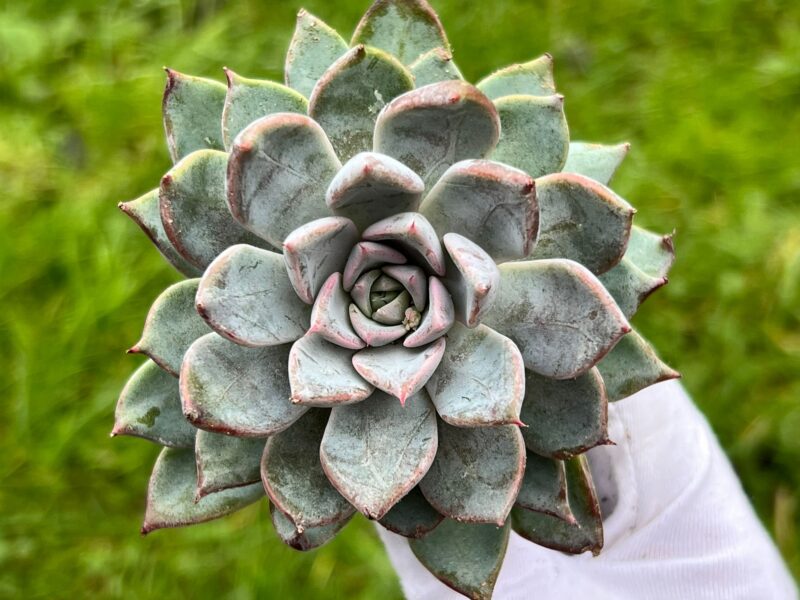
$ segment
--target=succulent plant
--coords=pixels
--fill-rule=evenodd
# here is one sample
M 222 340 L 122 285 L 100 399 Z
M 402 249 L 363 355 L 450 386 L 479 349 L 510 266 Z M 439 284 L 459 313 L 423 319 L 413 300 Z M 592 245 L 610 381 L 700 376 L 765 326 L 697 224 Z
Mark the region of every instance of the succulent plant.
M 608 440 L 607 405 L 654 383 L 677 376 L 627 323 L 644 299 L 664 283 L 674 257 L 671 239 L 631 225 L 635 210 L 606 186 L 629 147 L 570 142 L 562 97 L 555 92 L 550 55 L 499 70 L 474 85 L 463 80 L 437 16 L 424 0 L 377 0 L 359 23 L 350 45 L 322 21 L 301 9 L 286 60 L 285 84 L 245 78 L 226 68 L 227 85 L 169 70 L 162 111 L 173 166 L 155 190 L 119 206 L 141 226 L 167 260 L 188 279 L 169 287 L 154 302 L 134 351 L 148 356 L 121 393 L 112 434 L 139 436 L 164 446 L 151 475 L 143 532 L 209 521 L 269 496 L 273 524 L 282 541 L 303 551 L 326 543 L 358 512 L 409 539 L 414 554 L 435 576 L 470 598 L 490 597 L 511 530 L 537 544 L 570 553 L 599 552 L 603 542 L 600 509 L 584 452 Z

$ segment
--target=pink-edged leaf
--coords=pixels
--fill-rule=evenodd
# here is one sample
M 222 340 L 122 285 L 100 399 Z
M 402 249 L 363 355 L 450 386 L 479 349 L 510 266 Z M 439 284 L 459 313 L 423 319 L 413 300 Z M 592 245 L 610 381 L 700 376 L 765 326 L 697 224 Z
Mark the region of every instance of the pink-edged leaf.
M 307 333 L 317 333 L 330 342 L 341 347 L 355 350 L 363 348 L 365 344 L 352 327 L 349 316 L 350 296 L 343 290 L 341 273 L 333 273 L 328 278 L 317 296 L 311 315 L 311 325 Z
M 335 537 L 351 519 L 352 515 L 330 524 L 317 527 L 308 527 L 301 530 L 296 526 L 292 520 L 274 506 L 270 504 L 270 514 L 273 526 L 280 539 L 287 545 L 296 550 L 307 551 L 320 547 Z
M 375 269 L 361 275 L 352 287 L 350 294 L 352 300 L 362 313 L 368 317 L 372 316 L 373 311 L 371 303 L 371 294 L 374 283 L 383 277 L 382 271 Z
M 393 325 L 382 325 L 365 316 L 355 304 L 351 304 L 349 308 L 349 314 L 351 323 L 359 336 L 369 347 L 378 348 L 390 344 L 404 336 L 408 330 L 403 324 Z
M 427 344 L 442 336 L 448 332 L 455 322 L 455 311 L 452 298 L 442 282 L 436 276 L 429 276 L 428 304 L 415 331 L 411 332 L 405 339 L 403 345 L 409 348 L 416 348 Z
M 419 213 L 409 212 L 394 215 L 372 225 L 364 231 L 362 235 L 363 239 L 373 241 L 386 241 L 394 243 L 403 248 L 408 254 L 416 259 L 414 262 L 425 267 L 435 274 L 444 275 L 445 271 L 444 254 L 435 230 L 425 217 Z
M 480 323 L 485 313 L 491 308 L 498 291 L 500 276 L 497 265 L 488 254 L 472 241 L 456 233 L 448 233 L 443 238 L 447 259 L 447 273 L 444 282 L 453 299 L 456 320 L 470 327 L 475 327 Z
M 357 244 L 353 247 L 346 263 L 343 273 L 343 287 L 349 293 L 361 275 L 374 267 L 386 264 L 403 264 L 407 262 L 406 257 L 400 252 L 384 244 L 379 244 L 374 242 L 364 241 Z M 370 287 L 374 280 L 370 281 Z
M 197 472 L 197 499 L 228 489 L 244 486 L 260 482 L 260 463 L 266 441 L 264 438 L 242 438 L 200 430 L 198 430 L 195 445 L 195 452 Z
M 428 280 L 423 270 L 419 267 L 411 265 L 391 265 L 383 267 L 383 272 L 390 276 L 394 280 L 400 283 L 410 294 L 414 304 L 418 311 L 424 310 L 427 304 L 428 288 Z

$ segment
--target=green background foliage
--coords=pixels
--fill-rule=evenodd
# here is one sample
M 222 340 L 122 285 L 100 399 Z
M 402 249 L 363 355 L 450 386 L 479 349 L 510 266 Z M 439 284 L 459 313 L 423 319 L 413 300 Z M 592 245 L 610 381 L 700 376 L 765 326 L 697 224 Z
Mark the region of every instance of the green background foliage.
M 223 64 L 246 76 L 278 79 L 299 1 L 53 1 L 5 2 L 0 17 L 0 277 L 0 457 L 0 597 L 399 598 L 399 585 L 368 522 L 357 518 L 340 538 L 321 550 L 302 555 L 280 545 L 270 526 L 266 502 L 211 524 L 138 536 L 145 486 L 158 449 L 139 439 L 108 439 L 117 392 L 141 359 L 124 356 L 124 349 L 136 341 L 149 304 L 176 276 L 115 204 L 153 188 L 169 164 L 159 119 L 164 64 L 189 73 L 220 78 Z M 613 0 L 599 6 L 580 0 L 474 2 L 434 0 L 451 37 L 458 65 L 473 82 L 495 68 L 552 52 L 574 139 L 632 143 L 633 148 L 613 187 L 640 209 L 636 222 L 664 232 L 676 229 L 678 257 L 669 285 L 646 303 L 634 322 L 676 368 L 715 428 L 760 515 L 795 573 L 800 576 L 800 539 L 797 534 L 800 481 L 800 173 L 798 146 L 800 127 L 800 3 L 774 0 Z M 348 36 L 368 0 L 308 0 L 305 6 Z

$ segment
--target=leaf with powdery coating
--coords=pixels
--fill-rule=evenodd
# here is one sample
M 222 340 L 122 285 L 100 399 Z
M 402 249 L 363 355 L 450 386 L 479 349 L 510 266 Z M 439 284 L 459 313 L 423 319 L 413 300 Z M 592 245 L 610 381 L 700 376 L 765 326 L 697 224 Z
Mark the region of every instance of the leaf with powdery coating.
M 388 345 L 404 336 L 408 331 L 405 326 L 401 324 L 393 325 L 382 325 L 377 323 L 370 318 L 364 315 L 357 305 L 351 304 L 349 308 L 349 314 L 351 323 L 354 329 L 362 340 L 370 347 L 376 348 Z
M 421 176 L 426 185 L 433 185 L 451 165 L 465 159 L 486 157 L 494 148 L 500 136 L 500 119 L 492 102 L 481 92 L 471 84 L 461 81 L 446 81 L 422 87 L 402 95 L 385 106 L 379 115 L 375 127 L 373 150 L 397 158 Z
M 492 523 L 500 527 L 505 522 L 521 486 L 525 465 L 525 446 L 518 427 L 514 425 L 490 427 L 456 427 L 439 420 L 439 444 L 436 457 L 427 474 L 420 483 L 420 488 L 426 498 L 437 511 L 449 518 L 460 521 L 478 523 Z
M 280 84 L 271 81 L 251 79 L 242 77 L 226 67 L 225 72 L 228 83 L 228 88 L 222 115 L 222 131 L 225 148 L 230 149 L 236 136 L 249 125 L 260 118 L 276 113 L 294 113 L 305 114 L 307 110 L 307 101 L 305 97 L 296 91 Z
M 451 588 L 473 600 L 490 600 L 507 548 L 510 530 L 509 525 L 499 528 L 491 524 L 460 523 L 446 518 L 436 529 L 420 539 L 410 540 L 409 547 L 422 565 L 438 579 Z
M 583 142 L 571 142 L 566 162 L 563 168 L 563 172 L 574 173 L 585 176 L 607 185 L 626 156 L 630 148 L 630 143 L 607 145 Z
M 631 260 L 624 256 L 621 261 L 610 270 L 599 276 L 600 280 L 615 300 L 617 304 L 628 319 L 636 313 L 640 305 L 655 291 L 667 283 L 666 277 L 652 277 L 637 267 Z
M 500 274 L 497 266 L 490 256 L 480 247 L 468 239 L 456 233 L 448 233 L 443 238 L 447 259 L 446 276 L 443 281 L 451 295 L 455 309 L 455 319 L 471 328 L 477 326 L 485 315 L 491 308 L 497 295 L 500 279 Z
M 300 531 L 291 520 L 273 505 L 270 505 L 270 514 L 273 526 L 280 539 L 287 545 L 296 550 L 307 551 L 320 547 L 334 538 L 349 521 L 352 515 L 340 521 L 318 527 L 308 527 Z
M 159 295 L 147 315 L 141 340 L 128 351 L 132 353 L 141 353 L 148 356 L 162 368 L 177 377 L 179 373 L 184 353 L 196 339 L 209 332 L 208 326 L 195 309 L 195 298 L 200 279 L 191 279 L 172 285 Z
M 162 103 L 163 121 L 170 155 L 174 164 L 194 151 L 205 149 L 223 150 L 223 145 L 220 124 L 227 89 L 223 84 L 209 79 L 186 75 L 165 67 L 167 81 Z
M 300 338 L 308 330 L 311 307 L 299 301 L 287 275 L 283 258 L 280 254 L 246 245 L 238 245 L 230 248 L 224 252 L 209 266 L 201 280 L 196 299 L 196 307 L 199 313 L 216 332 L 237 343 L 250 346 L 262 346 L 288 343 Z
M 563 459 L 585 452 L 595 446 L 609 443 L 607 426 L 608 402 L 603 380 L 597 368 L 593 368 L 574 379 L 557 380 L 541 376 L 529 371 L 525 372 L 525 397 L 522 407 L 521 418 L 528 426 L 521 431 L 528 449 L 542 456 Z
M 262 438 L 242 438 L 200 430 L 198 430 L 195 445 L 195 452 L 197 471 L 197 498 L 199 499 L 210 494 L 233 488 L 260 482 L 260 463 L 266 441 Z
M 492 159 L 523 170 L 534 178 L 560 171 L 565 163 L 569 148 L 569 131 L 563 108 L 563 95 L 541 96 L 512 95 L 502 97 L 494 102 L 502 125 L 500 140 L 491 156 Z
M 343 286 L 346 291 L 352 291 L 357 282 L 361 282 L 362 274 L 366 275 L 373 267 L 385 264 L 403 264 L 407 262 L 405 255 L 397 250 L 386 245 L 367 241 L 361 241 L 353 247 L 347 260 L 343 273 Z M 367 279 L 369 287 L 380 275 L 379 271 Z M 369 298 L 369 290 L 365 286 L 366 298 Z M 368 312 L 371 317 L 371 307 Z
M 196 277 L 202 273 L 202 269 L 191 264 L 177 252 L 168 237 L 162 223 L 159 197 L 160 189 L 155 189 L 133 200 L 119 203 L 118 208 L 131 218 L 149 238 L 163 257 L 179 272 L 188 277 Z
M 125 435 L 143 438 L 158 444 L 171 447 L 193 448 L 196 430 L 186 419 L 181 410 L 181 404 L 177 380 L 161 369 L 153 362 L 148 360 L 134 372 L 122 391 L 115 410 L 115 423 L 110 436 Z
M 330 411 L 325 409 L 311 409 L 291 430 L 269 437 L 263 457 L 261 471 L 263 484 L 270 499 L 281 512 L 294 522 L 298 531 L 302 532 L 306 529 L 341 522 L 353 514 L 355 510 L 330 483 L 320 461 L 320 446 Z
M 383 516 L 379 521 L 382 526 L 388 530 L 408 538 L 421 538 L 434 529 L 441 523 L 444 517 L 429 504 L 417 486 L 412 489 Z
M 419 311 L 424 310 L 427 304 L 428 292 L 428 279 L 421 268 L 413 265 L 391 265 L 382 267 L 382 271 L 388 275 L 392 281 L 404 288 L 410 295 L 415 306 Z
M 415 82 L 417 88 L 427 85 L 443 81 L 456 80 L 463 80 L 464 78 L 458 67 L 455 64 L 451 53 L 443 48 L 435 48 L 422 55 L 409 66 L 409 68 L 414 76 Z
M 449 44 L 443 27 L 436 13 L 425 0 L 376 0 L 358 23 L 350 45 L 363 44 L 379 48 L 395 56 L 405 64 L 410 64 L 420 55 L 434 48 L 440 47 L 449 50 Z
M 331 65 L 341 56 L 348 51 L 348 44 L 337 32 L 317 17 L 309 13 L 304 8 L 298 12 L 296 28 L 288 49 L 285 64 L 285 83 L 306 97 L 310 96 L 313 89 L 319 79 Z
M 180 375 L 181 398 L 184 414 L 197 428 L 244 437 L 264 437 L 279 432 L 293 424 L 308 408 L 290 403 L 290 389 L 287 365 L 290 348 L 289 344 L 259 348 L 247 348 L 233 343 L 211 332 L 196 341 L 186 353 Z
M 351 298 L 342 288 L 342 273 L 333 273 L 326 281 L 316 298 L 312 311 L 310 328 L 307 333 L 316 333 L 328 341 L 343 348 L 356 350 L 364 347 L 365 343 L 354 330 L 349 317 L 349 306 Z
M 512 339 L 521 351 L 526 368 L 546 376 L 561 379 L 573 378 L 587 371 L 605 355 L 631 327 L 604 286 L 589 270 L 573 261 L 560 259 L 505 263 L 499 267 L 501 277 L 500 290 L 492 308 L 482 322 Z
M 455 320 L 455 311 L 451 295 L 438 277 L 429 276 L 429 302 L 415 331 L 411 332 L 403 341 L 403 345 L 409 348 L 414 348 L 422 346 L 431 342 L 447 333 L 454 324 Z
M 384 241 L 394 243 L 398 245 L 409 254 L 414 257 L 416 263 L 426 268 L 430 272 L 440 275 L 445 275 L 444 255 L 441 244 L 434 228 L 422 214 L 414 212 L 407 212 L 394 215 L 375 223 L 365 230 L 362 235 L 363 239 L 371 241 Z
M 600 554 L 603 544 L 603 530 L 600 509 L 594 488 L 586 457 L 580 455 L 566 463 L 567 485 L 569 504 L 576 522 L 571 523 L 550 515 L 517 507 L 512 512 L 512 524 L 514 531 L 526 539 L 542 546 L 571 554 L 579 554 L 590 550 L 595 555 Z
M 520 423 L 520 411 L 525 390 L 524 365 L 519 351 L 510 339 L 482 325 L 472 329 L 456 323 L 448 333 L 445 353 L 439 366 L 426 385 L 440 417 L 451 425 L 467 427 L 493 426 Z
M 142 534 L 146 534 L 157 529 L 186 526 L 204 522 L 228 515 L 264 497 L 264 490 L 262 485 L 258 483 L 226 490 L 210 495 L 196 501 L 196 490 L 197 476 L 194 452 L 190 449 L 164 448 L 156 461 L 149 483 L 144 523 L 141 529 Z
M 426 392 L 422 391 L 412 397 L 402 407 L 393 397 L 378 391 L 367 401 L 352 406 L 333 407 L 320 448 L 320 456 L 323 468 L 332 484 L 358 510 L 371 519 L 381 519 L 404 496 L 413 488 L 426 473 L 436 455 L 437 441 L 436 413 Z
M 287 235 L 296 228 L 310 221 L 330 215 L 324 199 L 325 191 L 341 165 L 330 142 L 319 124 L 305 115 L 279 113 L 262 118 L 249 125 L 236 139 L 229 158 L 227 176 L 227 201 L 230 212 L 239 223 L 277 247 L 281 246 Z
M 308 114 L 319 123 L 328 135 L 341 160 L 345 161 L 359 153 L 371 149 L 376 117 L 384 104 L 413 88 L 413 76 L 396 58 L 376 48 L 359 45 L 350 50 L 329 67 L 317 83 L 310 97 Z
M 576 523 L 575 518 L 572 514 L 568 501 L 566 471 L 564 462 L 540 456 L 532 452 L 528 452 L 526 456 L 526 467 L 522 485 L 516 500 L 516 507 L 549 515 L 560 519 L 568 523 Z
M 525 63 L 510 65 L 493 73 L 482 80 L 477 84 L 478 88 L 491 99 L 495 100 L 504 96 L 521 94 L 533 96 L 550 96 L 555 94 L 556 89 L 553 77 L 553 60 L 551 54 L 544 54 L 543 56 Z
M 658 357 L 650 344 L 636 331 L 632 331 L 624 337 L 604 359 L 598 363 L 597 367 L 604 380 L 610 402 L 621 400 L 650 386 L 663 381 L 679 378 L 680 374 L 666 364 Z
M 640 269 L 652 277 L 661 278 L 666 278 L 675 258 L 673 235 L 660 235 L 635 225 L 631 229 L 631 233 L 625 256 L 629 259 Z

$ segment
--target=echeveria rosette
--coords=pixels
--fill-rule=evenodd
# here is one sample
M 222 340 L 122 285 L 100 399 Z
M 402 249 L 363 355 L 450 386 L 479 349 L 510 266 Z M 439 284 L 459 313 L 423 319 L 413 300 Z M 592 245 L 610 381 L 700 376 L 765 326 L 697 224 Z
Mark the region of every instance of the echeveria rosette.
M 301 10 L 286 60 L 286 84 L 246 78 L 226 69 L 227 85 L 169 70 L 163 115 L 173 165 L 157 189 L 120 207 L 142 227 L 168 261 L 188 279 L 169 287 L 152 305 L 141 340 L 130 350 L 150 357 L 122 390 L 113 433 L 139 436 L 165 446 L 151 477 L 143 531 L 197 523 L 228 514 L 268 494 L 275 531 L 286 544 L 304 551 L 328 542 L 357 511 L 410 539 L 413 552 L 435 576 L 471 598 L 490 597 L 511 529 L 533 542 L 565 552 L 601 551 L 602 519 L 584 452 L 608 440 L 607 405 L 654 383 L 677 376 L 627 323 L 645 298 L 664 283 L 673 259 L 671 239 L 632 225 L 634 209 L 606 186 L 629 147 L 570 142 L 561 96 L 555 92 L 550 55 L 500 70 L 473 86 L 462 79 L 436 13 L 422 0 L 377 0 L 358 25 L 351 44 L 317 18 Z

